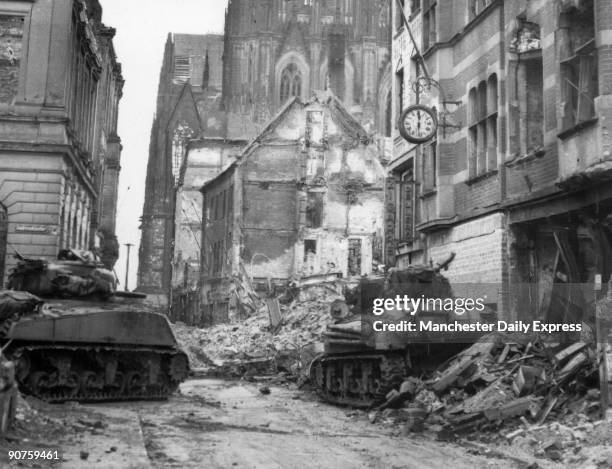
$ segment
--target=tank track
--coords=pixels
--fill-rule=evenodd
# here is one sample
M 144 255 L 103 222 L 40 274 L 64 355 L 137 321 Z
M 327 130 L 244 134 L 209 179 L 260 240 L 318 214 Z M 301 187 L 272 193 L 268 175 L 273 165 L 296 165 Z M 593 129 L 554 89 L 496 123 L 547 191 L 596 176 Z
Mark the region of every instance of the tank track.
M 11 349 L 10 356 L 17 361 L 17 378 L 20 388 L 23 392 L 48 402 L 78 401 L 83 402 L 132 400 L 162 400 L 168 398 L 188 376 L 189 368 L 187 356 L 182 351 L 139 347 L 85 346 L 29 345 Z
M 333 404 L 365 408 L 372 407 L 385 401 L 385 397 L 390 390 L 398 387 L 408 372 L 404 355 L 397 352 L 381 353 L 347 354 L 325 355 L 315 358 L 310 367 L 310 378 L 321 398 Z

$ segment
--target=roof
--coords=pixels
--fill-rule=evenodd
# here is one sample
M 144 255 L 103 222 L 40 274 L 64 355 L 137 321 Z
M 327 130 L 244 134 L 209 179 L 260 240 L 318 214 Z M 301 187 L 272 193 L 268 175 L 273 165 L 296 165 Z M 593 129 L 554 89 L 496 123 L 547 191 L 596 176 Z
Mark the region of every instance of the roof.
M 208 181 L 200 188 L 200 192 L 204 193 L 210 186 L 215 184 L 218 180 L 238 166 L 269 132 L 270 132 L 281 122 L 283 118 L 293 107 L 298 106 L 305 108 L 311 104 L 316 103 L 322 104 L 330 109 L 333 117 L 338 123 L 344 127 L 345 131 L 365 143 L 371 142 L 371 136 L 359 122 L 350 114 L 341 101 L 330 92 L 316 93 L 309 101 L 303 101 L 298 97 L 294 97 L 284 104 L 274 117 L 271 118 L 261 131 L 244 149 L 241 153 L 240 157 L 224 170 L 212 179 Z M 232 143 L 238 139 L 233 139 Z
M 222 178 L 230 173 L 237 167 L 239 160 L 236 160 L 212 179 L 203 184 L 199 190 L 203 195 L 207 190 L 207 189 L 216 184 Z
M 300 105 L 304 108 L 314 103 L 319 103 L 329 108 L 334 119 L 343 126 L 346 132 L 361 140 L 371 141 L 371 136 L 355 117 L 351 115 L 344 105 L 334 94 L 328 91 L 316 92 L 311 99 L 307 101 L 303 101 L 298 97 L 294 97 L 287 102 L 270 120 L 263 128 L 259 134 L 254 138 L 244 150 L 242 154 L 245 155 L 257 145 L 263 137 L 278 125 L 291 108 L 296 105 Z

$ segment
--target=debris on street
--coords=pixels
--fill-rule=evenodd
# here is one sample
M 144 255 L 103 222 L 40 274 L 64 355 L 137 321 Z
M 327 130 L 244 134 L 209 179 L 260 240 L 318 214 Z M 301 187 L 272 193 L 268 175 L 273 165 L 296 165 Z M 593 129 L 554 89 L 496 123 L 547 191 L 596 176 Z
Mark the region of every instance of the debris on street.
M 326 278 L 323 282 L 301 285 L 296 284 L 281 295 L 256 304 L 261 304 L 252 316 L 240 322 L 217 325 L 207 329 L 194 328 L 181 323 L 174 323 L 175 334 L 189 356 L 192 367 L 196 372 L 201 371 L 208 375 L 239 377 L 250 377 L 275 374 L 281 372 L 296 377 L 305 370 L 316 353 L 322 351 L 321 337 L 327 326 L 335 321 L 334 312 L 330 305 L 337 307 L 339 301 L 343 301 L 343 289 L 347 287 L 347 282 L 335 278 L 331 280 Z
M 429 376 L 406 378 L 400 387 L 388 393 L 386 401 L 368 414 L 368 420 L 402 426 L 404 433 L 425 432 L 444 442 L 463 439 L 510 447 L 517 445 L 528 454 L 553 461 L 582 462 L 587 461 L 581 449 L 587 445 L 611 442 L 612 430 L 601 422 L 600 396 L 598 387 L 598 371 L 593 344 L 580 342 L 570 344 L 546 343 L 537 336 L 510 336 L 497 333 L 485 336 L 441 366 Z

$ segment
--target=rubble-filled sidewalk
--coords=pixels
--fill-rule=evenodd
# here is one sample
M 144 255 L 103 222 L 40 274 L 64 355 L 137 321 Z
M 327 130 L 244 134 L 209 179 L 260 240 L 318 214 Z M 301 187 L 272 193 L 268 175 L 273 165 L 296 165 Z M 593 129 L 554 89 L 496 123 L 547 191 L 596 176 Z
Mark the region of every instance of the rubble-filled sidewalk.
M 605 446 L 612 442 L 612 425 L 601 420 L 598 383 L 598 369 L 593 346 L 584 342 L 565 344 L 544 343 L 538 336 L 493 334 L 485 337 L 443 365 L 430 376 L 418 378 L 408 377 L 399 389 L 391 391 L 387 396 L 387 401 L 369 414 L 370 420 L 403 425 L 404 432 L 425 432 L 442 441 L 457 440 L 472 441 L 477 451 L 506 451 L 582 467 L 588 463 L 612 466 L 612 450 L 608 451 Z
M 323 351 L 320 342 L 322 334 L 328 325 L 333 322 L 330 312 L 330 306 L 334 300 L 344 299 L 342 294 L 343 282 L 337 281 L 311 285 L 300 289 L 292 300 L 280 304 L 276 298 L 269 300 L 268 305 L 262 304 L 251 317 L 239 323 L 221 324 L 205 329 L 190 327 L 180 323 L 174 324 L 174 330 L 179 342 L 189 356 L 192 368 L 208 375 L 239 377 L 270 374 L 282 372 L 296 376 L 304 369 L 317 352 Z M 270 312 L 270 303 L 276 304 L 280 311 L 280 323 L 276 326 Z

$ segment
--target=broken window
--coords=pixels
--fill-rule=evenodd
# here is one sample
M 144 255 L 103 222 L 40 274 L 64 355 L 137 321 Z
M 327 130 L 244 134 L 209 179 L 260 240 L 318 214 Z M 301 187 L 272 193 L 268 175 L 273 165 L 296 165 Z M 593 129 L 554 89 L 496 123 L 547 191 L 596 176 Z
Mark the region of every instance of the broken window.
M 562 130 L 568 129 L 595 116 L 594 99 L 598 93 L 597 62 L 595 44 L 593 0 L 585 0 L 580 2 L 578 7 L 573 7 L 561 14 L 559 34 L 560 51 L 562 108 Z
M 0 88 L 0 103 L 11 103 L 17 93 L 19 78 L 19 73 L 22 54 L 22 49 L 24 22 L 24 17 L 9 15 L 0 15 L 0 82 L 2 85 Z
M 186 152 L 186 145 L 188 140 L 193 134 L 193 132 L 185 122 L 181 122 L 176 127 L 172 136 L 172 171 L 174 178 L 175 185 L 179 185 L 182 167 Z
M 470 177 L 474 177 L 496 169 L 497 153 L 497 131 L 498 109 L 498 86 L 497 77 L 494 73 L 487 81 L 482 81 L 478 86 L 471 89 L 469 93 L 469 143 L 468 162 Z
M 304 241 L 304 267 L 303 269 L 306 274 L 314 273 L 316 269 L 316 260 L 317 244 L 316 240 L 308 239 Z
M 437 143 L 435 139 L 422 147 L 422 176 L 423 190 L 427 191 L 436 188 L 436 170 L 437 172 L 436 153 Z
M 307 144 L 320 144 L 324 137 L 324 118 L 323 111 L 308 111 L 306 117 L 306 134 Z
M 324 199 L 324 193 L 320 192 L 309 192 L 307 196 L 306 217 L 306 226 L 309 228 L 320 228 L 322 224 L 323 215 Z
M 308 240 L 304 240 L 304 262 L 306 262 L 309 255 L 312 254 L 316 254 L 317 248 L 317 244 L 316 240 L 306 239 Z
M 300 71 L 295 63 L 290 63 L 283 71 L 281 75 L 280 90 L 280 101 L 282 105 L 289 99 L 293 97 L 300 97 L 302 93 L 302 77 Z
M 362 239 L 349 239 L 348 256 L 348 276 L 360 276 L 361 274 Z
M 322 152 L 316 151 L 308 153 L 307 168 L 307 177 L 310 179 L 318 177 L 323 177 L 325 168 L 325 154 Z
M 434 0 L 424 0 L 423 5 L 423 37 L 422 35 L 423 50 L 426 50 L 435 43 L 437 39 L 436 26 L 436 10 L 437 2 Z
M 519 97 L 520 146 L 520 154 L 525 155 L 530 154 L 543 148 L 544 125 L 543 72 L 543 61 L 541 55 L 521 62 L 519 76 L 524 78 L 523 85 L 523 96 Z

